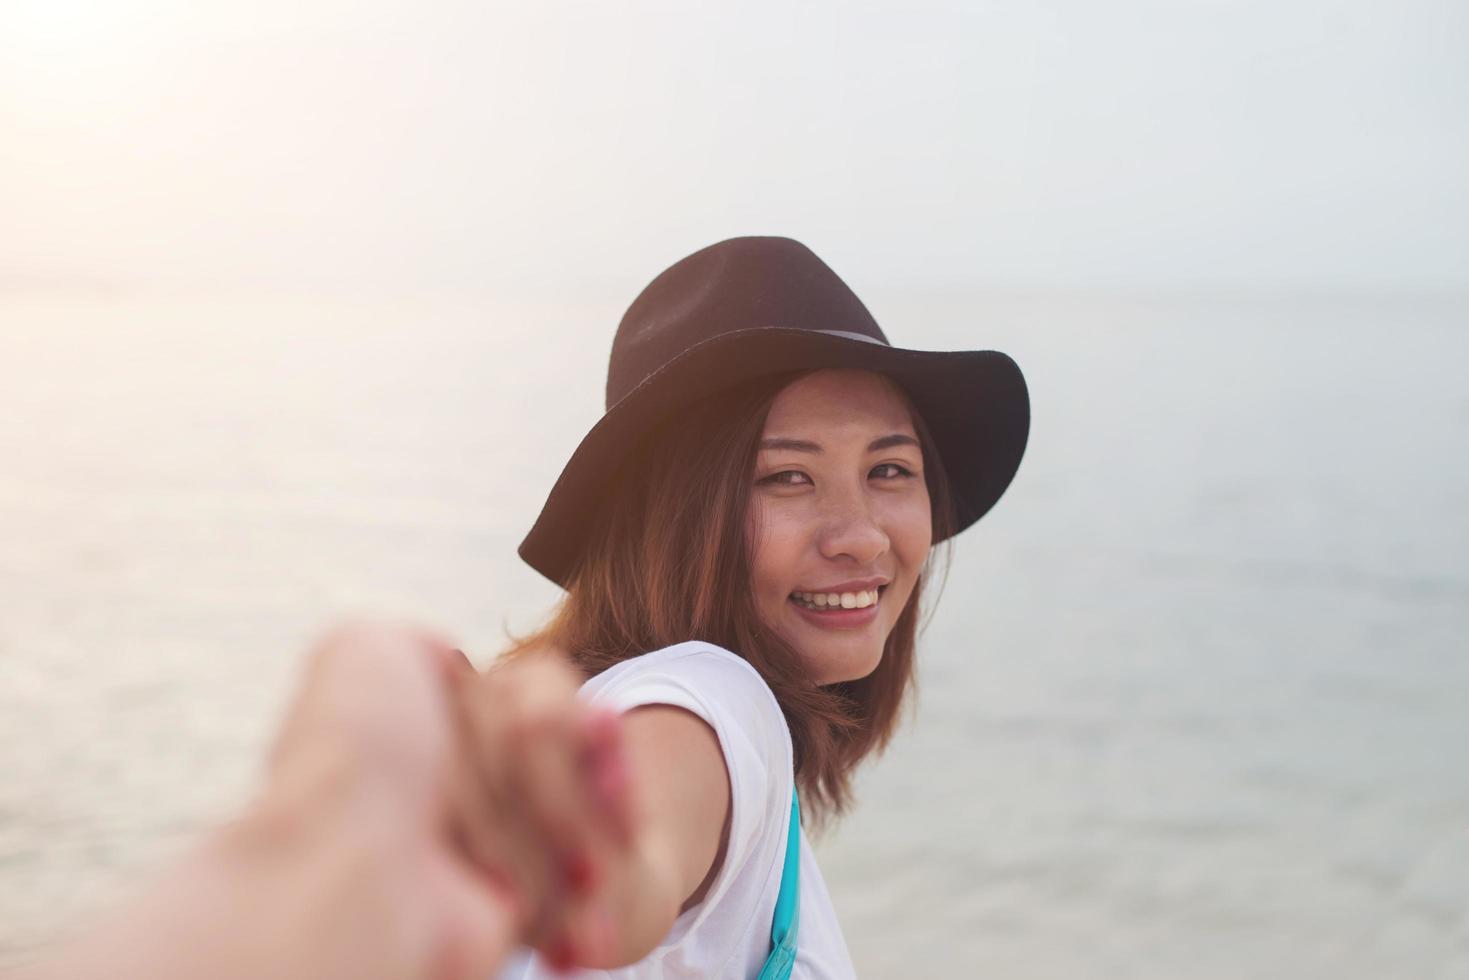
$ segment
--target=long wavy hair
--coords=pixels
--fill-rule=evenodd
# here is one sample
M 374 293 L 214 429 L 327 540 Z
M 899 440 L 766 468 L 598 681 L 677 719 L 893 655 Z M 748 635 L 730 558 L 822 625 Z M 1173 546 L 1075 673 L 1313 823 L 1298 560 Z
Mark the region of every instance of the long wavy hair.
M 753 549 L 759 530 L 750 526 L 749 511 L 759 442 L 771 404 L 782 389 L 806 372 L 770 376 L 708 397 L 648 435 L 609 484 L 592 535 L 568 583 L 567 591 L 544 626 L 530 635 L 515 637 L 505 657 L 548 646 L 564 650 L 587 677 L 648 651 L 693 639 L 714 643 L 741 656 L 755 668 L 772 690 L 789 725 L 804 816 L 815 830 L 844 813 L 852 800 L 852 773 L 865 756 L 884 750 L 898 725 L 905 702 L 916 689 L 915 656 L 921 598 L 939 560 L 947 566 L 947 546 L 933 549 L 871 675 L 820 687 L 808 680 L 795 649 L 760 621 L 752 587 Z M 953 521 L 950 491 L 936 449 L 920 415 L 909 407 L 923 455 L 936 542 L 947 538 Z

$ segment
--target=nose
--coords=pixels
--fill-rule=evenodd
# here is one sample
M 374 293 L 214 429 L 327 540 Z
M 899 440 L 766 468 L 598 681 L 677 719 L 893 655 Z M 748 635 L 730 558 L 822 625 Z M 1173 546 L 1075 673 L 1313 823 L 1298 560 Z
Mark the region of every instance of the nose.
M 823 557 L 836 560 L 845 558 L 858 565 L 869 565 L 888 550 L 890 541 L 866 495 L 860 491 L 843 493 L 838 497 L 828 498 L 819 545 Z

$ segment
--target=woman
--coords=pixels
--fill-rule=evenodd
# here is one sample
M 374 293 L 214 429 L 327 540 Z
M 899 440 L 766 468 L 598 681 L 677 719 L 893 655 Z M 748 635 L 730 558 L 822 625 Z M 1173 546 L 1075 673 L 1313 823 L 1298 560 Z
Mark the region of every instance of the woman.
M 525 560 L 568 591 L 548 625 L 509 653 L 558 647 L 580 671 L 582 700 L 620 712 L 631 799 L 639 816 L 635 841 L 603 862 L 585 889 L 581 926 L 566 928 L 554 959 L 630 977 L 851 977 L 854 972 L 827 892 L 801 827 L 824 824 L 847 809 L 854 767 L 888 742 L 913 679 L 919 607 L 933 547 L 988 512 L 1011 481 L 1023 454 L 1030 419 L 1025 384 L 1014 362 L 999 352 L 920 352 L 892 348 L 860 299 L 810 250 L 787 238 L 737 238 L 697 251 L 659 275 L 630 306 L 614 338 L 607 387 L 607 412 L 578 447 L 519 552 Z M 533 753 L 508 753 L 532 807 L 552 779 Z M 502 681 L 505 702 L 546 699 L 533 682 Z M 531 978 L 552 974 L 542 957 L 528 954 L 504 975 Z

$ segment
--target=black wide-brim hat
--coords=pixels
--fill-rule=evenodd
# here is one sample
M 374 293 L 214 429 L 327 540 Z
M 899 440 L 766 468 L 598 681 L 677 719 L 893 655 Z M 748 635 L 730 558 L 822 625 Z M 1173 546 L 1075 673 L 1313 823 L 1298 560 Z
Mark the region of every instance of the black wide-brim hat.
M 1029 429 L 1029 399 L 1023 375 L 1010 356 L 991 350 L 939 352 L 893 348 L 857 295 L 819 258 L 800 242 L 781 237 L 741 237 L 711 245 L 681 260 L 657 276 L 630 305 L 613 340 L 606 391 L 606 413 L 583 439 L 562 472 L 518 554 L 554 583 L 567 585 L 623 459 L 660 424 L 709 394 L 764 375 L 822 368 L 864 369 L 885 374 L 903 389 L 929 429 L 950 484 L 956 522 L 947 530 L 956 535 L 991 510 L 1011 482 L 1023 456 Z

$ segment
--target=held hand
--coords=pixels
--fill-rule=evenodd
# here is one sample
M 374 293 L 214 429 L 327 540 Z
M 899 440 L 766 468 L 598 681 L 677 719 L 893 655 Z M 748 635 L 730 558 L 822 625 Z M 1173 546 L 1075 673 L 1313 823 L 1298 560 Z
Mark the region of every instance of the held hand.
M 523 916 L 511 891 L 472 860 L 455 837 L 454 828 L 473 818 L 462 811 L 467 751 L 456 724 L 457 692 L 462 674 L 451 647 L 437 635 L 414 627 L 363 623 L 334 628 L 319 641 L 271 755 L 268 784 L 257 805 L 230 837 L 275 856 L 287 848 L 300 853 L 303 863 L 329 864 L 313 855 L 352 850 L 364 856 L 347 870 L 353 886 L 334 899 L 335 910 L 312 910 L 321 921 L 317 934 L 351 934 L 354 962 L 373 965 L 365 975 L 385 975 L 389 964 L 399 965 L 403 976 L 483 980 L 507 954 Z M 319 976 L 343 975 L 325 964 Z
M 611 917 L 594 897 L 595 887 L 610 865 L 635 845 L 639 820 L 627 785 L 621 738 L 622 719 L 613 712 L 589 706 L 578 697 L 579 677 L 559 654 L 547 650 L 502 662 L 459 688 L 462 716 L 478 781 L 479 805 L 461 807 L 464 813 L 478 813 L 479 821 L 465 834 L 469 850 L 482 864 L 503 870 L 527 909 L 521 942 L 536 949 L 555 967 L 585 965 L 604 955 L 615 940 Z

